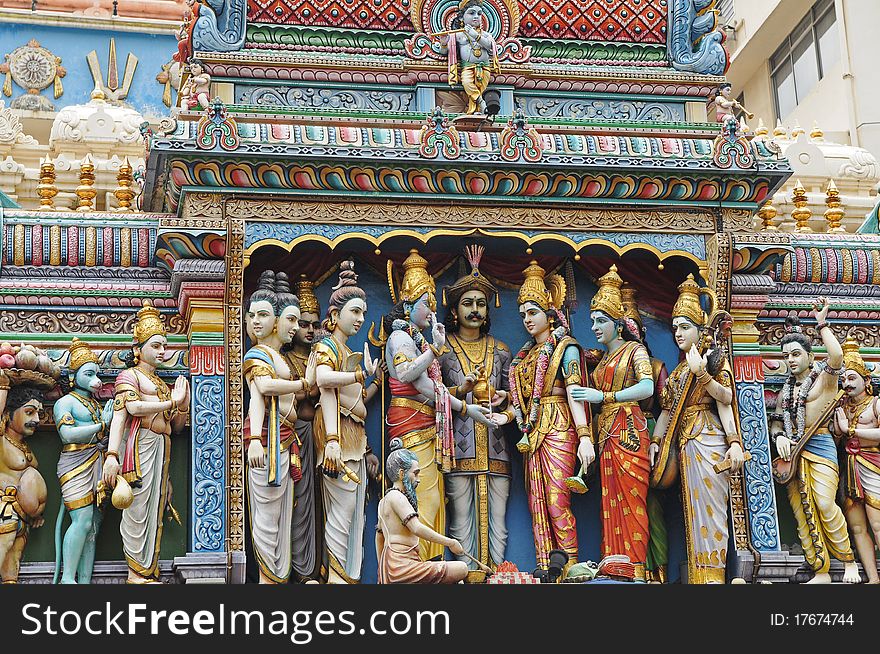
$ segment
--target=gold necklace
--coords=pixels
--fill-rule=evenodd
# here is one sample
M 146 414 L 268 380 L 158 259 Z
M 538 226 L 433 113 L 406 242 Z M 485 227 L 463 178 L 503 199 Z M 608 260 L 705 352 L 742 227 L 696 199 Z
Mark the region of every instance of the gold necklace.
M 18 442 L 10 438 L 4 433 L 4 439 L 11 444 L 17 449 L 22 452 L 25 457 L 27 462 L 30 463 L 33 461 L 33 455 L 28 445 L 22 442 Z
M 850 404 L 847 408 L 852 409 L 852 413 L 847 416 L 849 421 L 858 420 L 866 408 L 874 398 L 870 394 L 863 400 L 856 405 Z

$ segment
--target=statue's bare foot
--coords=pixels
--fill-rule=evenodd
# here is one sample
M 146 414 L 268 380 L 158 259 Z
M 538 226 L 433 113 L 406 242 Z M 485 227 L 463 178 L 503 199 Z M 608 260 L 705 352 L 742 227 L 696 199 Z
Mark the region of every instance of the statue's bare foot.
M 859 574 L 857 563 L 853 562 L 845 563 L 844 568 L 843 583 L 848 584 L 857 584 L 862 582 Z
M 830 574 L 826 572 L 827 573 L 816 573 L 813 578 L 805 583 L 810 584 L 831 584 L 832 582 Z

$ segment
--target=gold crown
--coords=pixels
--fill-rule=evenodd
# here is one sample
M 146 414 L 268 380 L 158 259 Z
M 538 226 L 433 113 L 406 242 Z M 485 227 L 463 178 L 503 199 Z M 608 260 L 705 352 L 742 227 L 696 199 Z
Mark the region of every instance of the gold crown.
M 672 313 L 672 317 L 685 317 L 696 325 L 701 327 L 706 325 L 707 321 L 707 317 L 701 306 L 700 301 L 701 288 L 696 284 L 693 274 L 689 274 L 685 281 L 678 286 L 679 296 L 673 307 Z
M 854 370 L 862 377 L 868 379 L 871 375 L 866 365 L 859 352 L 859 346 L 857 341 L 851 336 L 846 339 L 842 346 L 844 354 L 844 370 Z
M 458 5 L 458 9 L 460 10 L 464 9 L 466 5 L 473 3 L 479 5 L 481 8 L 483 5 L 483 0 L 460 0 Z
M 400 289 L 399 300 L 414 304 L 425 293 L 429 294 L 428 303 L 432 311 L 436 309 L 436 289 L 435 282 L 427 270 L 428 261 L 420 255 L 416 249 L 411 249 L 409 255 L 403 264 L 404 273 Z
M 99 359 L 90 348 L 88 344 L 74 336 L 69 347 L 69 370 L 76 373 L 85 363 L 99 363 Z
M 546 311 L 552 308 L 560 309 L 565 298 L 566 288 L 564 279 L 559 275 L 555 274 L 545 277 L 545 270 L 533 260 L 523 272 L 525 279 L 519 291 L 517 303 L 521 305 L 527 302 L 533 302 Z
M 166 336 L 166 331 L 159 312 L 148 300 L 144 300 L 143 306 L 137 313 L 137 320 L 133 332 L 134 342 L 138 344 L 143 344 L 152 337 L 157 335 Z
M 297 284 L 297 289 L 296 293 L 299 300 L 301 313 L 308 313 L 318 315 L 320 314 L 320 308 L 318 300 L 314 293 L 314 283 L 306 278 L 303 274 Z
M 600 311 L 607 314 L 614 320 L 618 320 L 625 315 L 621 291 L 623 281 L 617 273 L 617 269 L 616 265 L 611 265 L 608 273 L 602 276 L 598 281 L 598 289 L 591 301 L 590 307 L 591 311 Z
M 642 324 L 642 320 L 638 308 L 636 298 L 637 290 L 625 282 L 624 283 L 621 289 L 621 296 L 625 317 L 633 319 L 640 327 Z

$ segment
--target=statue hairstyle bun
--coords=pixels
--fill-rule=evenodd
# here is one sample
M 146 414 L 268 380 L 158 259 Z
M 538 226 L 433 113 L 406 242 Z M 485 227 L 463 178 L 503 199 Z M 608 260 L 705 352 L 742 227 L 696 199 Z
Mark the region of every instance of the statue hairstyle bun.
M 396 438 L 390 439 L 388 448 L 389 450 L 389 454 L 395 451 L 399 450 L 403 448 L 403 440 L 400 437 Z
M 251 295 L 248 301 L 248 305 L 252 304 L 259 301 L 268 301 L 272 306 L 277 316 L 278 310 L 278 298 L 276 292 L 276 272 L 269 270 L 265 270 L 259 277 L 256 290 Z
M 284 272 L 277 272 L 275 275 L 275 289 L 277 300 L 276 306 L 278 314 L 286 308 L 290 306 L 295 306 L 299 309 L 299 300 L 297 296 L 291 292 L 291 288 L 288 275 Z

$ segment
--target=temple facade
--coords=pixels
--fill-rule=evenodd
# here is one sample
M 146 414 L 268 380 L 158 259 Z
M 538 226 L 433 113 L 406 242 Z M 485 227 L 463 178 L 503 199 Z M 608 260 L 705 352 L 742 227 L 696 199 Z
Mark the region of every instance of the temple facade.
M 526 337 L 516 295 L 531 261 L 565 279 L 564 313 L 572 335 L 590 356 L 599 346 L 590 318 L 590 302 L 611 265 L 636 293 L 645 346 L 671 372 L 681 361 L 671 324 L 679 286 L 691 274 L 733 318 L 720 343 L 733 372 L 743 448 L 751 456 L 730 479 L 727 578 L 780 582 L 803 574 L 804 557 L 784 488 L 773 481 L 769 421 L 788 371 L 780 350 L 785 318 L 793 311 L 811 326 L 811 305 L 820 294 L 830 299 L 829 325 L 840 341 L 855 337 L 871 370 L 880 359 L 880 237 L 866 218 L 880 170 L 867 152 L 825 142 L 820 128 L 807 135 L 739 120 L 718 120 L 706 102 L 724 82 L 729 60 L 712 0 L 483 0 L 484 28 L 494 43 L 484 111 L 468 112 L 469 87 L 456 80 L 447 38 L 461 5 L 453 0 L 222 0 L 184 5 L 156 0 L 139 17 L 157 28 L 147 44 L 124 32 L 89 57 L 64 53 L 44 37 L 30 51 L 56 66 L 52 79 L 27 88 L 10 67 L 9 106 L 0 109 L 0 234 L 2 238 L 0 341 L 40 346 L 62 369 L 71 364 L 67 346 L 76 335 L 98 352 L 104 399 L 110 398 L 141 309 L 148 300 L 165 319 L 169 355 L 159 378 L 187 377 L 191 391 L 187 427 L 171 438 L 170 473 L 181 523 L 166 522 L 158 569 L 164 581 L 252 582 L 258 579 L 249 521 L 246 418 L 250 399 L 244 354 L 256 343 L 246 329 L 247 301 L 268 269 L 312 282 L 323 320 L 342 261 L 354 260 L 367 303 L 365 325 L 347 344 L 356 353 L 367 345 L 381 358 L 381 322 L 398 301 L 399 269 L 416 249 L 436 283 L 438 320 L 446 314 L 440 289 L 467 273 L 464 245 L 485 247 L 479 270 L 497 287 L 498 306 L 490 307 L 492 335 L 516 352 Z M 60 448 L 51 413 L 31 441 L 49 490 L 45 526 L 32 530 L 19 580 L 47 583 L 55 570 L 54 523 L 61 496 L 53 470 Z M 505 559 L 528 571 L 537 565 L 517 424 L 503 427 L 511 452 Z M 596 471 L 586 494 L 573 496 L 581 561 L 601 559 L 601 485 Z M 94 582 L 121 583 L 127 570 L 119 535 L 119 511 L 109 507 L 99 536 Z M 662 499 L 668 534 L 668 579 L 687 581 L 687 545 L 680 493 L 668 490 Z M 381 459 L 387 454 L 391 387 L 384 387 L 367 405 L 367 443 Z M 378 486 L 368 489 L 362 583 L 377 581 L 374 532 Z M 16 2 L 0 2 L 1 11 L 23 11 Z M 83 1 L 82 20 L 98 19 Z M 817 335 L 816 359 L 825 357 Z

